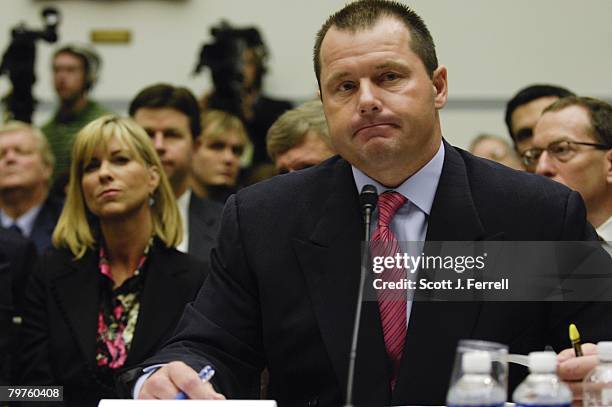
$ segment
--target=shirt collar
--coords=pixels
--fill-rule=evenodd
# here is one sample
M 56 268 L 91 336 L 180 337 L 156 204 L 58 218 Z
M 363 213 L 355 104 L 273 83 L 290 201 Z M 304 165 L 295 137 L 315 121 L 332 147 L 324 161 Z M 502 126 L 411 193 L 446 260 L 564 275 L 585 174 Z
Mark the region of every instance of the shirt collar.
M 596 229 L 597 234 L 605 241 L 610 242 L 612 242 L 612 215 L 610 218 Z
M 0 219 L 1 223 L 4 228 L 8 228 L 14 224 L 16 224 L 21 230 L 24 236 L 29 237 L 31 234 L 36 218 L 40 212 L 43 206 L 42 204 L 32 208 L 15 220 L 9 216 L 0 208 Z
M 180 212 L 184 215 L 187 215 L 192 192 L 190 188 L 189 188 L 185 190 L 185 191 L 176 201 L 178 207 Z
M 445 155 L 444 144 L 440 142 L 440 147 L 431 160 L 418 171 L 393 190 L 399 192 L 422 211 L 429 216 L 441 174 Z M 361 191 L 364 185 L 370 184 L 376 187 L 379 194 L 390 189 L 369 177 L 356 167 L 352 166 L 353 175 L 358 191 Z

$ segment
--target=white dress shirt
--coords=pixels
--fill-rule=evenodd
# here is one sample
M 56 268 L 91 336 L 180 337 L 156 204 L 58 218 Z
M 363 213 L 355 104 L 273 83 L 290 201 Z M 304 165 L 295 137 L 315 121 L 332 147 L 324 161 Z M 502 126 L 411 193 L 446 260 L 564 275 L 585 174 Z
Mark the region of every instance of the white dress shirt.
M 184 253 L 188 253 L 189 243 L 189 205 L 191 198 L 192 193 L 191 189 L 187 189 L 176 201 L 179 211 L 183 228 L 183 238 L 181 242 L 176 249 Z
M 602 245 L 607 252 L 612 256 L 612 216 L 606 220 L 603 224 L 596 228 L 596 232 L 603 241 Z
M 0 208 L 0 222 L 4 228 L 8 228 L 14 224 L 18 226 L 25 237 L 30 237 L 34 224 L 35 220 L 42 208 L 42 204 L 32 208 L 25 213 L 17 219 L 13 219 L 9 216 Z

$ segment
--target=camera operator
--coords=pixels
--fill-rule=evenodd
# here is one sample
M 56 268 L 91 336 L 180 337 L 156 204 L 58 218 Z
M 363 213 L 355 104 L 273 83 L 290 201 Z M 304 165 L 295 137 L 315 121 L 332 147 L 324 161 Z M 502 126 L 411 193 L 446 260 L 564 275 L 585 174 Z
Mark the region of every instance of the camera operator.
M 216 42 L 203 47 L 199 67 L 204 64 L 210 67 L 215 88 L 213 92 L 204 96 L 201 102 L 203 110 L 210 108 L 225 110 L 241 117 L 254 146 L 252 164 L 255 169 L 257 165 L 270 162 L 267 155 L 265 139 L 268 130 L 274 121 L 284 112 L 292 108 L 292 102 L 270 98 L 263 93 L 263 80 L 267 70 L 268 50 L 258 30 L 253 27 L 241 29 L 234 29 L 225 22 L 211 30 Z M 228 107 L 233 96 L 231 82 L 237 78 L 239 82 L 239 104 L 238 111 Z M 230 64 L 236 71 L 236 76 L 232 77 L 228 72 L 232 72 L 232 68 L 227 69 Z M 237 56 L 232 63 L 232 50 L 237 51 Z
M 23 22 L 14 27 L 11 31 L 11 42 L 2 55 L 0 63 L 0 75 L 7 75 L 12 85 L 11 91 L 1 99 L 4 106 L 3 121 L 7 122 L 11 120 L 32 123 L 32 116 L 36 102 L 31 90 L 36 80 L 34 69 L 36 57 L 36 41 L 43 40 L 52 44 L 58 40 L 57 29 L 61 19 L 59 11 L 53 7 L 45 7 L 40 13 L 45 26 L 41 30 L 29 29 Z
M 97 81 L 101 64 L 101 60 L 98 54 L 89 46 L 82 44 L 69 44 L 61 47 L 54 52 L 52 59 L 52 63 L 54 87 L 58 97 L 59 106 L 54 116 L 42 128 L 50 143 L 52 151 L 56 159 L 54 171 L 54 176 L 56 183 L 65 184 L 67 180 L 72 144 L 77 132 L 87 123 L 109 112 L 110 111 L 89 98 L 89 93 Z

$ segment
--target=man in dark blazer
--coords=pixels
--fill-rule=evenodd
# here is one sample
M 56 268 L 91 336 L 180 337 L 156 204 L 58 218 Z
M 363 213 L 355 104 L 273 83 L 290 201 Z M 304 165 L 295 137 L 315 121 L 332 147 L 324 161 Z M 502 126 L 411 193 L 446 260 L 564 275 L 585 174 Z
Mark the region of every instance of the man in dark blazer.
M 27 281 L 37 261 L 37 255 L 36 248 L 32 242 L 12 232 L 0 227 L 0 383 L 4 384 L 15 383 L 17 367 L 18 344 L 19 330 L 21 323 Z
M 13 122 L 0 127 L 0 226 L 10 229 L 30 239 L 35 245 L 39 253 L 43 253 L 51 244 L 51 237 L 62 209 L 63 204 L 61 200 L 49 194 L 49 184 L 53 169 L 54 158 L 46 138 L 38 129 L 27 124 L 18 122 Z
M 176 249 L 193 255 L 204 261 L 208 267 L 209 255 L 212 248 L 218 231 L 222 205 L 209 199 L 197 197 L 190 188 L 191 163 L 193 154 L 194 142 L 201 132 L 200 113 L 198 102 L 188 89 L 167 84 L 156 84 L 141 90 L 130 103 L 129 111 L 134 120 L 145 129 L 151 138 L 159 155 L 174 192 L 184 224 L 184 240 Z
M 401 4 L 383 1 L 358 1 L 332 16 L 320 31 L 315 48 L 315 68 L 333 144 L 341 157 L 331 158 L 320 166 L 275 178 L 239 192 L 226 203 L 217 249 L 212 253 L 212 271 L 194 303 L 187 307 L 174 335 L 161 352 L 143 365 L 167 364 L 146 377 L 141 369 L 127 372 L 122 379 L 138 398 L 171 398 L 181 389 L 192 398 L 257 398 L 260 371 L 267 366 L 270 376 L 268 395 L 283 405 L 341 405 L 346 399 L 347 371 L 359 281 L 360 242 L 363 237 L 359 199 L 361 184 L 374 184 L 380 193 L 391 189 L 406 199 L 388 227 L 402 240 L 455 241 L 510 240 L 581 240 L 594 237 L 579 196 L 563 186 L 474 157 L 442 141 L 438 110 L 445 106 L 447 95 L 446 67 L 437 64 L 433 42 L 421 18 Z M 384 319 L 376 300 L 363 302 L 354 384 L 354 403 L 360 405 L 443 404 L 458 339 L 474 338 L 508 343 L 511 352 L 527 353 L 550 344 L 558 350 L 566 347 L 567 324 L 574 320 L 594 340 L 612 336 L 610 306 L 604 303 L 470 302 L 409 302 L 410 308 L 400 309 L 398 328 L 405 326 L 405 340 L 399 360 L 394 360 L 383 331 Z M 211 383 L 201 383 L 196 372 L 209 363 L 218 371 Z

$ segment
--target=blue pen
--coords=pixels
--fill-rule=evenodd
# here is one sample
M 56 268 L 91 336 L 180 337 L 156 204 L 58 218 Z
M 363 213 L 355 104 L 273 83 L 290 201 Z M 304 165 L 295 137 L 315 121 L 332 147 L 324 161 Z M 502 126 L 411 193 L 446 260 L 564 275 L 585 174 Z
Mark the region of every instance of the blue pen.
M 202 382 L 207 382 L 211 380 L 215 373 L 215 371 L 213 367 L 209 365 L 206 365 L 205 367 L 201 369 L 198 375 Z M 184 392 L 180 391 L 175 398 L 177 400 L 181 400 L 188 399 L 188 397 Z

